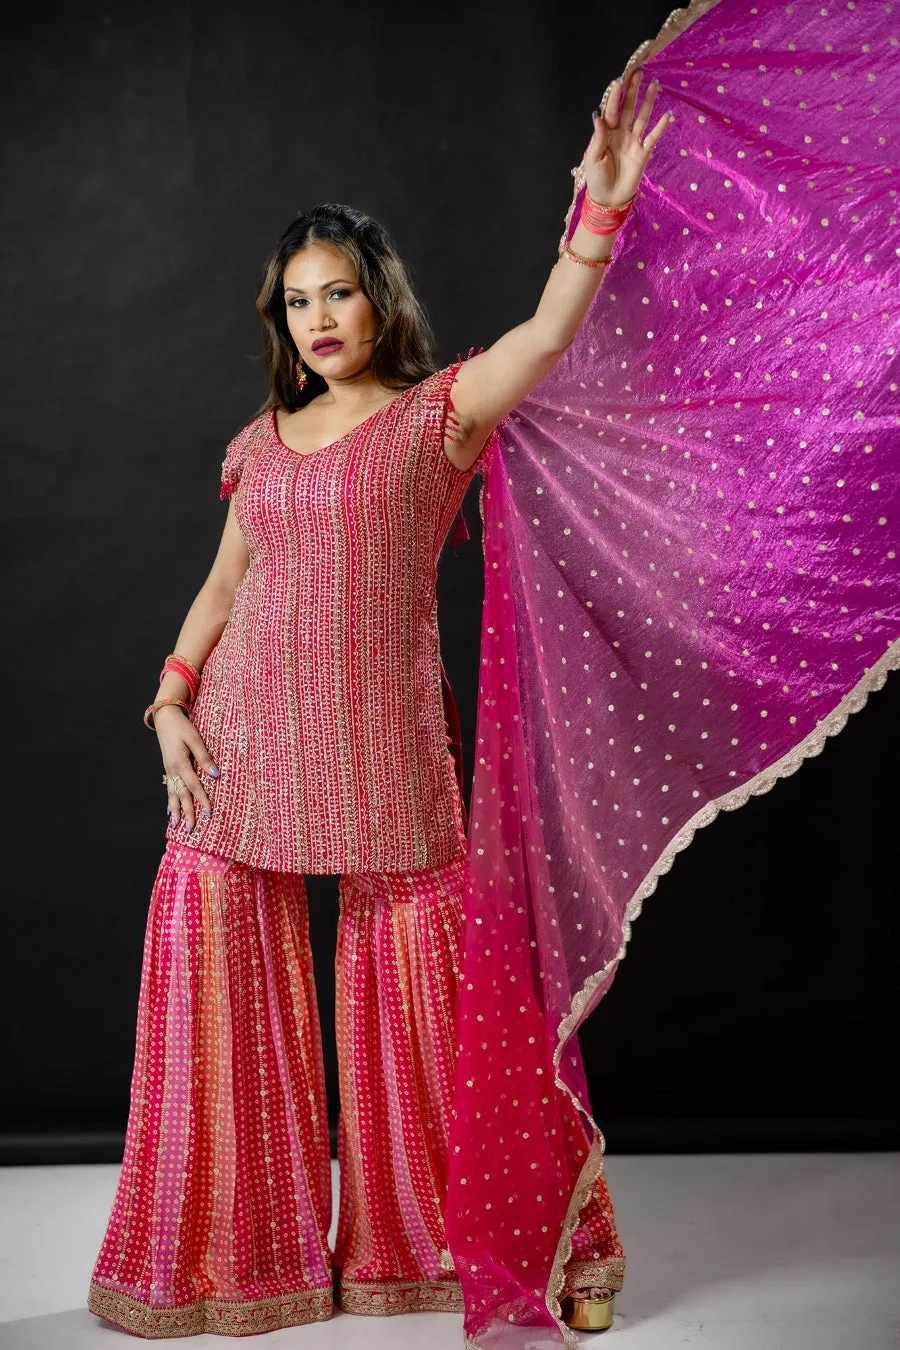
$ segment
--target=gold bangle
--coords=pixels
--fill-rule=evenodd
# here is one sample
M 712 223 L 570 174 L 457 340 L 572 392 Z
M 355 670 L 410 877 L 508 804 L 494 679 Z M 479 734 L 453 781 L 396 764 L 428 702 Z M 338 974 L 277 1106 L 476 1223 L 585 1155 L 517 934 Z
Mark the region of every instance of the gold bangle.
M 573 250 L 567 240 L 564 250 L 564 254 L 568 255 L 572 260 L 589 267 L 604 267 L 609 265 L 612 261 L 611 257 L 600 259 L 590 259 Z
M 152 703 L 145 711 L 143 717 L 144 725 L 150 729 L 155 731 L 155 724 L 154 719 L 156 711 L 161 707 L 166 706 L 176 706 L 180 707 L 190 721 L 190 706 L 186 701 L 175 698 L 161 698 Z

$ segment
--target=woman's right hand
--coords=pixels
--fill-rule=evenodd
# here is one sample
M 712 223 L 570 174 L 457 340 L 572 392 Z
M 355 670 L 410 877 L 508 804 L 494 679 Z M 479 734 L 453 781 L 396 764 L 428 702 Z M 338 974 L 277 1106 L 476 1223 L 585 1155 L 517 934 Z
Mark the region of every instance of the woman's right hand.
M 189 834 L 195 823 L 195 804 L 207 817 L 211 817 L 211 803 L 194 767 L 195 762 L 199 769 L 216 779 L 220 774 L 204 742 L 191 721 L 180 708 L 174 705 L 167 705 L 157 709 L 153 718 L 167 778 L 168 808 L 173 828 L 182 823 Z

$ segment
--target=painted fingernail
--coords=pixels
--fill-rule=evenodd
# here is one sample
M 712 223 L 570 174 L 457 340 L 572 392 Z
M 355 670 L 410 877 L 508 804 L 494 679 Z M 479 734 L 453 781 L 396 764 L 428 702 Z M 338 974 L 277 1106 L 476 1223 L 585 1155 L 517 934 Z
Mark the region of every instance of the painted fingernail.
M 220 777 L 220 770 L 216 766 L 212 765 L 208 771 L 211 777 L 216 778 Z
M 203 813 L 207 818 L 211 818 L 211 811 L 207 808 L 203 808 Z

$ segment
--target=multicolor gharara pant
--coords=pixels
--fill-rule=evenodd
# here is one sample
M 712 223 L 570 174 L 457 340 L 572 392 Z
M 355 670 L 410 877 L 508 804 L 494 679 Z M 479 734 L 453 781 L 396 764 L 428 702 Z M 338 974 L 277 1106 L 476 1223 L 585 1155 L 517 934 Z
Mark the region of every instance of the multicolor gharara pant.
M 239 1336 L 330 1318 L 335 1306 L 359 1315 L 463 1309 L 460 1287 L 445 1241 L 443 1221 L 454 1060 L 454 1023 L 463 913 L 470 882 L 466 861 L 407 874 L 348 874 L 340 878 L 336 976 L 336 1020 L 340 1097 L 338 1152 L 341 1178 L 335 1251 L 330 1252 L 331 1166 L 322 1051 L 303 876 L 259 870 L 170 843 L 153 888 L 144 954 L 130 1111 L 121 1176 L 87 1300 L 92 1312 L 146 1339 L 210 1333 Z M 575 1233 L 567 1289 L 622 1263 L 603 1178 Z

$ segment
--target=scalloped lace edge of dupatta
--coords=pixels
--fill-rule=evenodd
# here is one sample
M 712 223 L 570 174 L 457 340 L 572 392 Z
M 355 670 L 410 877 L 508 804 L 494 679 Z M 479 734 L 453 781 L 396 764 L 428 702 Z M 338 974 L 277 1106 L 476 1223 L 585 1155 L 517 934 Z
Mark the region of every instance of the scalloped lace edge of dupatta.
M 689 846 L 698 830 L 712 823 L 721 812 L 738 810 L 753 797 L 764 795 L 773 789 L 779 781 L 793 775 L 805 761 L 821 754 L 828 739 L 842 732 L 850 717 L 866 705 L 869 695 L 883 688 L 891 671 L 900 669 L 900 638 L 889 645 L 882 657 L 801 742 L 779 759 L 739 787 L 707 803 L 692 816 L 666 847 L 635 891 L 625 910 L 622 942 L 615 958 L 587 980 L 572 1000 L 569 1013 L 558 1026 L 558 1042 L 553 1061 L 557 1071 L 563 1050 L 593 993 L 607 980 L 625 955 L 631 935 L 630 925 L 642 912 L 643 902 L 656 890 L 659 878 L 670 871 L 677 855 Z
M 587 979 L 572 1001 L 569 1014 L 559 1023 L 554 1061 L 555 1086 L 570 1096 L 581 1114 L 586 1116 L 594 1133 L 587 1157 L 572 1193 L 548 1284 L 545 1306 L 560 1328 L 565 1350 L 575 1350 L 580 1341 L 563 1321 L 560 1299 L 580 1213 L 589 1200 L 598 1176 L 602 1173 L 605 1140 L 598 1125 L 559 1076 L 560 1061 L 566 1045 L 581 1019 L 585 1007 L 604 983 L 608 982 L 627 950 L 632 924 L 642 912 L 643 902 L 656 890 L 659 878 L 670 871 L 677 855 L 689 846 L 698 830 L 712 823 L 722 811 L 736 811 L 753 797 L 766 794 L 782 779 L 793 775 L 804 761 L 821 753 L 828 739 L 842 731 L 851 715 L 865 707 L 869 694 L 883 687 L 891 670 L 900 669 L 900 639 L 891 644 L 881 658 L 827 716 L 792 750 L 746 783 L 701 808 L 674 837 L 645 876 L 626 907 L 621 945 L 615 959 Z M 673 10 L 654 38 L 643 43 L 628 61 L 623 75 L 670 44 L 695 21 L 720 4 L 722 0 L 692 0 L 688 6 Z M 584 160 L 571 172 L 574 180 L 573 196 L 559 245 L 560 253 L 565 245 L 577 196 L 585 181 Z M 465 1336 L 466 1350 L 480 1350 L 476 1343 Z M 600 104 L 603 108 L 611 88 L 610 83 Z
M 569 1013 L 559 1025 L 554 1056 L 555 1086 L 570 1096 L 583 1116 L 585 1109 L 559 1076 L 560 1059 L 567 1043 L 581 1019 L 583 1011 L 596 992 L 610 978 L 627 951 L 632 923 L 641 915 L 643 903 L 657 888 L 659 878 L 670 871 L 677 855 L 689 846 L 698 830 L 711 824 L 721 812 L 738 810 L 752 798 L 769 793 L 779 781 L 794 774 L 806 760 L 820 755 L 828 739 L 843 731 L 850 717 L 865 706 L 870 694 L 883 688 L 890 672 L 900 669 L 900 638 L 889 646 L 883 656 L 796 747 L 738 788 L 703 806 L 677 833 L 640 884 L 626 907 L 621 945 L 615 959 L 589 977 L 573 999 Z M 556 1319 L 562 1319 L 559 1295 L 563 1287 L 565 1268 L 571 1254 L 573 1236 L 580 1215 L 603 1168 L 604 1138 L 592 1116 L 587 1117 L 595 1133 L 587 1159 L 574 1188 L 553 1266 L 547 1294 L 547 1308 Z M 562 1323 L 565 1346 L 576 1347 L 579 1343 Z M 471 1350 L 479 1350 L 473 1341 Z

